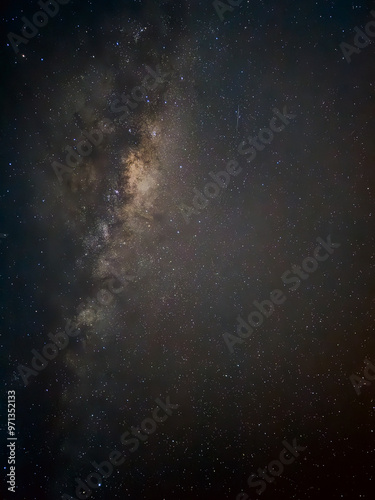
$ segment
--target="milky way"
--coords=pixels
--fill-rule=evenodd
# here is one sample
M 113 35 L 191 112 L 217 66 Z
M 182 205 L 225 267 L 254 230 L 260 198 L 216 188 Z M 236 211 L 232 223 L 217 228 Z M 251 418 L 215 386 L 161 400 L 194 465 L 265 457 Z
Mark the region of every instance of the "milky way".
M 373 119 L 373 46 L 365 43 L 346 60 L 339 43 L 354 43 L 355 26 L 363 28 L 372 15 L 366 1 L 349 7 L 335 2 L 308 2 L 302 6 L 250 2 L 92 1 L 67 3 L 16 54 L 4 35 L 7 52 L 4 61 L 2 144 L 3 165 L 1 234 L 4 377 L 6 390 L 15 390 L 17 414 L 17 500 L 71 498 L 155 500 L 254 499 L 260 483 L 264 499 L 372 498 L 373 388 L 370 362 L 375 364 L 373 223 L 374 217 Z M 33 367 L 33 355 L 68 325 L 78 329 L 39 372 L 29 373 L 27 385 L 18 366 Z M 32 19 L 38 4 L 21 2 L 3 7 L 5 32 L 21 33 L 22 15 Z M 92 487 L 88 477 L 116 449 L 126 460 Z M 319 241 L 333 241 L 339 246 L 311 272 L 306 270 Z M 282 290 L 287 299 L 267 315 L 272 290 Z M 297 274 L 300 285 L 294 289 L 286 286 L 285 273 Z M 264 320 L 259 328 L 251 323 L 254 309 Z M 238 337 L 231 352 L 225 339 Z

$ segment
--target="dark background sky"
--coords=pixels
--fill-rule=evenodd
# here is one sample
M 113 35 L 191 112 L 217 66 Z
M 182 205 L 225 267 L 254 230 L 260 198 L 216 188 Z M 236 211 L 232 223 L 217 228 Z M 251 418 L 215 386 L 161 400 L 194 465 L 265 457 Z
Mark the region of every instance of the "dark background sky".
M 350 64 L 343 58 L 339 43 L 353 43 L 356 25 L 362 29 L 371 19 L 372 2 L 324 1 L 288 2 L 244 1 L 221 21 L 210 1 L 71 1 L 16 54 L 9 45 L 8 32 L 20 33 L 23 15 L 30 19 L 40 9 L 36 1 L 2 1 L 1 12 L 0 235 L 0 243 L 1 371 L 4 381 L 1 403 L 2 466 L 1 493 L 4 500 L 52 500 L 75 494 L 75 478 L 85 478 L 93 469 L 89 462 L 106 460 L 113 449 L 121 451 L 129 460 L 92 492 L 92 499 L 176 500 L 233 499 L 243 490 L 252 499 L 372 499 L 374 495 L 374 382 L 357 395 L 349 378 L 354 373 L 362 377 L 366 357 L 375 364 L 374 319 L 375 286 L 374 277 L 374 41 L 352 57 Z M 51 164 L 54 160 L 64 163 L 66 146 L 76 146 L 86 132 L 120 116 L 110 111 L 114 101 L 141 83 L 147 67 L 159 67 L 168 75 L 129 116 L 125 123 L 112 125 L 102 141 L 60 186 Z M 69 319 L 80 324 L 80 334 L 25 387 L 17 366 L 31 366 L 32 348 L 40 353 L 50 334 L 62 330 Z M 222 334 L 236 334 L 236 316 L 245 317 L 277 287 L 284 291 L 287 299 L 246 341 L 229 352 Z M 168 397 L 180 407 L 132 455 L 120 441 L 121 434 L 151 415 L 156 399 Z M 317 239 L 329 236 L 341 246 L 294 292 L 282 283 L 281 274 L 313 254 Z M 233 158 L 243 170 L 187 224 L 181 212 L 182 203 L 191 207 L 195 188 L 202 192 L 205 184 Z M 284 439 L 307 447 L 260 496 L 246 484 L 248 476 L 278 458 Z M 268 125 L 275 108 L 284 109 L 297 116 L 249 163 L 237 151 L 238 144 Z M 16 390 L 17 431 L 16 494 L 6 491 L 6 391 Z M 136 277 L 107 307 L 77 312 L 78 304 L 97 294 L 112 271 Z

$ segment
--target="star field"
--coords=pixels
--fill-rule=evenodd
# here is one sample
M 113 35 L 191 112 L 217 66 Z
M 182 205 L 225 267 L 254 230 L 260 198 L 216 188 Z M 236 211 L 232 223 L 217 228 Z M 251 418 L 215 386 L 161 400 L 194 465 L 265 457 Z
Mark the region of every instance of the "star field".
M 42 8 L 35 2 L 18 1 L 2 5 L 1 153 L 3 158 L 0 189 L 1 343 L 4 409 L 8 391 L 16 391 L 16 492 L 8 491 L 6 443 L 1 488 L 4 499 L 41 500 L 82 498 L 151 500 L 258 499 L 256 480 L 265 485 L 261 499 L 373 499 L 375 354 L 373 334 L 375 290 L 374 277 L 374 44 L 354 37 L 373 19 L 371 2 L 308 1 L 304 3 L 165 1 L 72 1 L 59 5 L 58 13 L 15 51 L 7 34 L 21 35 L 23 16 L 29 19 Z M 273 475 L 271 464 L 281 459 L 283 447 L 294 461 L 284 463 L 282 473 Z M 104 460 L 113 470 L 99 479 L 87 479 Z M 285 444 L 295 441 L 305 449 L 294 456 Z M 348 62 L 339 44 L 345 43 L 355 48 Z M 273 289 L 285 295 L 285 302 L 270 302 Z M 35 353 L 45 354 L 45 366 L 34 360 Z M 268 301 L 271 313 L 254 305 Z M 7 443 L 6 412 L 1 433 Z M 251 331 L 237 328 L 239 316 Z M 252 324 L 254 310 L 262 325 Z

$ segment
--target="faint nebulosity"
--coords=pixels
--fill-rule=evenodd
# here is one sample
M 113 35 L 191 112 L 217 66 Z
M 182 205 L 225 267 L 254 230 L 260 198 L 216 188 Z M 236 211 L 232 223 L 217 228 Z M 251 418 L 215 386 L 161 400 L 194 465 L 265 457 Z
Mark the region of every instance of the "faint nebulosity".
M 375 382 L 354 391 L 351 375 L 363 376 L 366 359 L 375 365 L 374 318 L 374 64 L 374 42 L 353 53 L 349 64 L 339 44 L 353 44 L 356 26 L 362 29 L 371 19 L 372 2 L 308 1 L 301 5 L 294 2 L 222 2 L 145 0 L 68 2 L 15 54 L 7 33 L 21 33 L 23 15 L 29 19 L 41 8 L 37 2 L 20 0 L 2 5 L 2 162 L 0 234 L 3 392 L 5 409 L 8 390 L 16 392 L 16 493 L 9 492 L 6 485 L 7 459 L 4 453 L 2 499 L 37 500 L 71 498 L 154 500 L 336 499 L 373 498 L 373 430 Z M 238 315 L 246 321 L 256 302 L 267 300 L 276 288 L 288 297 L 247 339 L 229 351 L 223 336 L 236 333 Z M 69 320 L 80 329 L 37 376 L 30 375 L 26 387 L 18 366 L 32 367 L 33 349 L 40 353 L 52 334 L 63 331 Z M 318 239 L 330 238 L 339 245 L 294 291 L 283 283 L 282 275 L 314 254 Z M 305 449 L 279 476 L 272 476 L 261 496 L 246 480 L 278 459 L 283 448 L 294 440 Z M 151 417 L 158 403 L 167 399 L 176 407 L 139 446 L 123 445 L 120 437 Z M 76 479 L 84 480 L 115 449 L 127 459 L 91 491 L 76 496 Z M 247 148 L 270 123 L 276 109 L 294 115 L 285 128 L 257 148 L 253 161 L 237 150 L 242 142 Z M 202 203 L 204 189 L 233 160 L 239 168 L 213 197 Z M 78 156 L 79 142 L 92 138 L 90 154 Z M 59 180 L 52 163 L 65 167 Z M 6 442 L 6 412 L 2 434 Z

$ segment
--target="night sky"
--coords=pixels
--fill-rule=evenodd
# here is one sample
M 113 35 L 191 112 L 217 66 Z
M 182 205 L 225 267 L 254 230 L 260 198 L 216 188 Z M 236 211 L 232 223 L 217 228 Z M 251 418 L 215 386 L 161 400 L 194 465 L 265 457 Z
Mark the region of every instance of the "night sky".
M 375 407 L 375 223 L 375 87 L 375 3 L 364 1 L 287 1 L 113 0 L 1 1 L 0 264 L 1 430 L 1 500 L 110 499 L 153 500 L 373 500 L 375 491 L 374 413 Z M 9 483 L 11 442 L 15 443 L 15 489 Z M 15 395 L 15 434 L 7 417 L 10 393 Z

